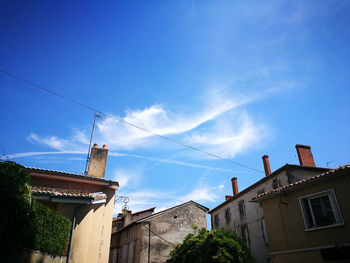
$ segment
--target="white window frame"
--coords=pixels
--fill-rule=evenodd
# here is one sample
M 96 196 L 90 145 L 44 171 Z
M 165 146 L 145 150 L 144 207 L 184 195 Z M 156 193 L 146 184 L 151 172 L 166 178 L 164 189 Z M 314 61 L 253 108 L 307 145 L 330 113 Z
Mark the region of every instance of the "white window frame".
M 334 190 L 335 189 L 330 189 L 304 196 L 300 197 L 299 198 L 300 207 L 302 212 L 304 222 L 305 226 L 305 231 L 310 231 L 317 230 L 344 225 L 344 222 L 338 204 Z M 307 199 L 310 208 L 311 218 L 315 224 L 314 212 L 313 214 L 312 207 L 310 201 L 310 199 L 319 198 L 317 197 L 328 196 L 330 201 L 331 206 L 334 216 L 336 220 L 336 223 L 324 226 L 317 227 L 317 226 L 313 227 L 309 227 L 307 223 L 307 217 L 303 203 L 302 199 Z

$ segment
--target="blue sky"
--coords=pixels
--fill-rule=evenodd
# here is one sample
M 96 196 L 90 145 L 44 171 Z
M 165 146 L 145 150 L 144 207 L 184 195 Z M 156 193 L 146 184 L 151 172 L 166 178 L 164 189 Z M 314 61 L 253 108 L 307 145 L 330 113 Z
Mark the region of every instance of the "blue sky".
M 269 154 L 272 171 L 287 163 L 299 164 L 294 145 L 306 144 L 312 147 L 316 165 L 335 167 L 349 163 L 350 149 L 349 131 L 350 125 L 349 97 L 350 93 L 350 1 L 90 1 L 4 1 L 0 2 L 0 23 L 1 33 L 0 68 L 106 113 L 180 142 L 263 171 L 261 155 Z M 212 209 L 224 199 L 224 195 L 232 193 L 230 178 L 237 176 L 240 191 L 259 179 L 265 174 L 204 155 L 123 124 L 110 117 L 98 119 L 93 141 L 100 145 L 107 144 L 110 149 L 106 177 L 120 182 L 119 195 L 130 196 L 129 207 L 134 211 L 155 206 L 161 209 L 192 199 Z M 88 143 L 94 112 L 88 110 L 32 87 L 0 72 L 1 131 L 0 136 L 1 155 L 28 166 L 80 173 L 84 171 Z M 116 212 L 120 210 L 122 203 L 117 203 Z

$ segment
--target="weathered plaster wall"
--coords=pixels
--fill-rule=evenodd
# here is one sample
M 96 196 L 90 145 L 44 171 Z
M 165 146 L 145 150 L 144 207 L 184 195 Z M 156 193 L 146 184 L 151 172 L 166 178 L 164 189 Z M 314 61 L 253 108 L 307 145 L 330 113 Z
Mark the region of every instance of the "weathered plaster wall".
M 215 215 L 219 215 L 219 227 L 235 231 L 238 235 L 242 237 L 241 228 L 243 225 L 248 227 L 249 240 L 250 248 L 256 263 L 264 263 L 269 262 L 268 245 L 269 238 L 268 235 L 265 241 L 262 223 L 264 216 L 262 208 L 260 204 L 251 202 L 252 197 L 257 195 L 258 193 L 268 191 L 272 189 L 273 180 L 277 178 L 277 180 L 281 185 L 285 185 L 289 184 L 291 179 L 295 181 L 320 173 L 320 172 L 293 169 L 287 175 L 287 171 L 283 171 L 275 176 L 257 186 L 231 202 L 212 213 L 211 219 L 213 223 Z M 244 201 L 246 212 L 242 217 L 239 212 L 239 203 Z M 231 221 L 226 223 L 225 211 L 229 207 L 231 214 Z
M 169 256 L 170 250 L 174 247 L 157 236 L 155 234 L 174 244 L 181 243 L 186 235 L 193 232 L 191 225 L 194 224 L 200 228 L 206 228 L 206 212 L 201 209 L 194 204 L 189 204 L 185 206 L 181 206 L 161 215 L 150 219 L 152 232 L 151 235 L 151 247 L 150 262 L 154 263 L 165 262 Z M 143 236 L 141 243 L 140 263 L 147 263 L 148 255 L 148 230 L 144 227 L 142 228 Z

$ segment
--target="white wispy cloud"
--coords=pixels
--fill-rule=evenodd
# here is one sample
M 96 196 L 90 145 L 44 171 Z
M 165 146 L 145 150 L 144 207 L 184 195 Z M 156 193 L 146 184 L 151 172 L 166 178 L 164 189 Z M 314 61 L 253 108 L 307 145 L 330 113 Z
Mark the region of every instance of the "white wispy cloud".
M 225 157 L 234 157 L 243 150 L 247 150 L 260 141 L 267 135 L 267 127 L 258 123 L 246 112 L 239 108 L 242 106 L 280 91 L 273 88 L 269 88 L 258 92 L 233 92 L 229 89 L 213 88 L 206 93 L 203 100 L 199 110 L 191 112 L 174 112 L 159 104 L 148 107 L 142 110 L 128 110 L 124 117 L 108 117 L 103 120 L 98 120 L 95 131 L 94 140 L 102 144 L 107 144 L 110 150 L 123 150 L 130 151 L 142 148 L 169 147 L 169 143 L 163 144 L 160 138 L 149 133 L 117 120 L 119 119 L 163 136 L 175 136 L 178 140 Z M 40 136 L 34 133 L 28 136 L 29 142 L 47 146 L 60 151 L 67 151 L 74 149 L 81 151 L 87 148 L 88 137 L 85 131 L 75 129 L 70 139 L 63 139 L 56 136 Z
M 155 166 L 161 165 L 162 163 L 166 163 L 195 168 L 207 170 L 212 171 L 217 171 L 227 173 L 242 173 L 242 171 L 234 171 L 234 170 L 193 163 L 175 160 L 169 159 L 164 159 L 153 157 L 134 154 L 121 153 L 117 152 L 109 152 L 107 156 L 114 157 L 128 157 L 147 160 L 152 161 L 156 163 L 139 171 L 135 171 L 131 172 L 130 168 L 127 172 L 123 170 L 118 170 L 114 175 L 114 179 L 119 182 L 120 180 L 117 175 L 121 175 L 122 181 L 127 183 L 132 178 L 134 178 L 142 174 Z M 71 154 L 82 155 L 86 155 L 86 152 L 80 151 L 53 151 L 49 152 L 26 152 L 10 154 L 2 156 L 2 158 L 8 160 L 26 157 L 45 155 L 64 155 Z M 73 160 L 73 158 L 68 158 L 65 156 L 61 158 Z M 83 158 L 79 158 L 79 160 L 86 160 Z

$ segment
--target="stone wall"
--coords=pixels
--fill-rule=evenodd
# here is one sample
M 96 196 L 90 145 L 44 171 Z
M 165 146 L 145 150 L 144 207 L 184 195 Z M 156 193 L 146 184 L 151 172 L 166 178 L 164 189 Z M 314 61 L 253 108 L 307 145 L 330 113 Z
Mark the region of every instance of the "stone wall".
M 58 257 L 60 256 L 53 256 L 49 254 L 38 251 L 35 251 L 28 249 L 23 248 L 19 254 L 19 255 L 18 259 L 14 262 L 23 263 L 65 263 L 67 258 L 64 256 Z

